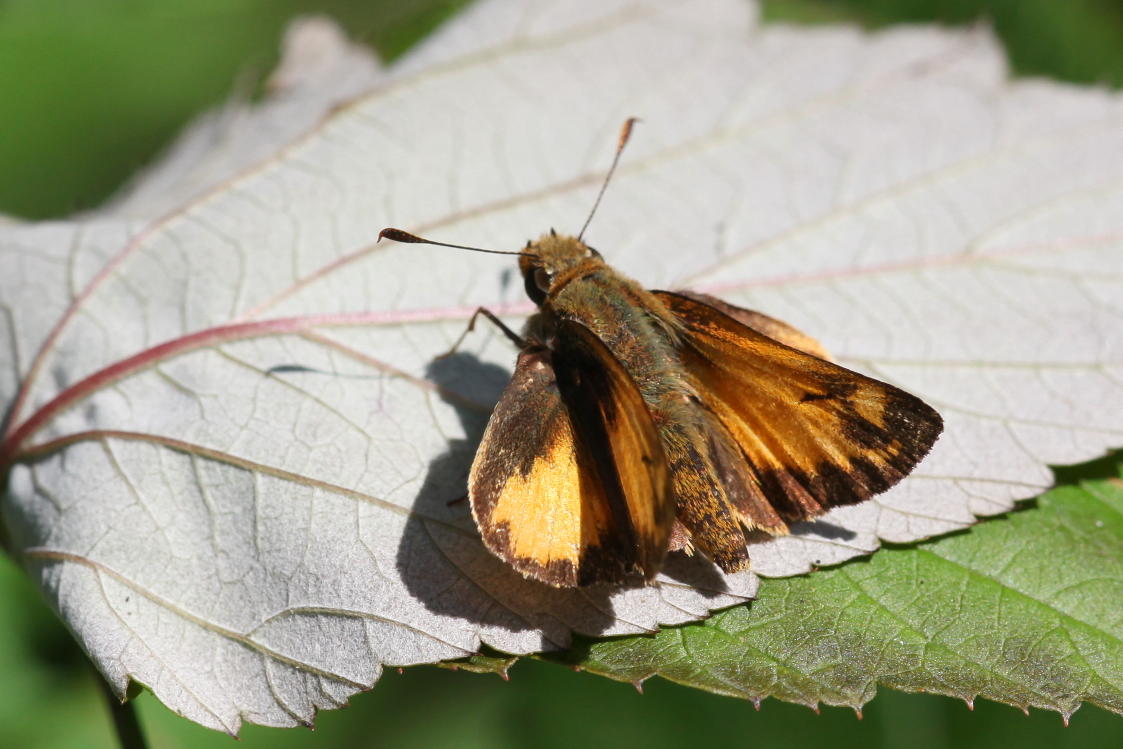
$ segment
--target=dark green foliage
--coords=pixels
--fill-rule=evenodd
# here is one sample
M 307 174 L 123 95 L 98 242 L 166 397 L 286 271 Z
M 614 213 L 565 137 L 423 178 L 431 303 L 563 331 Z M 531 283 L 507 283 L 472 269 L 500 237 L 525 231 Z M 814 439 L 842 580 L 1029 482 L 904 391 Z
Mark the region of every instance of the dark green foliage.
M 879 684 L 1072 710 L 1080 696 L 1121 710 L 1119 587 L 1123 509 L 1115 459 L 1062 472 L 1062 488 L 1021 511 L 956 536 L 910 548 L 895 548 L 811 577 L 768 582 L 757 604 L 651 638 L 588 642 L 561 658 L 616 678 L 634 681 L 655 672 L 686 683 L 747 697 L 772 693 L 799 701 L 856 705 L 870 698 Z M 188 5 L 154 0 L 6 0 L 0 7 L 0 213 L 45 218 L 96 205 L 168 142 L 190 117 L 237 92 L 252 96 L 275 61 L 280 30 L 296 12 L 332 12 L 347 22 L 350 33 L 395 57 L 466 0 L 397 3 L 390 0 L 199 0 Z M 851 710 L 826 708 L 818 718 L 801 706 L 767 699 L 759 715 L 749 704 L 652 678 L 641 697 L 632 687 L 533 660 L 511 668 L 511 683 L 461 672 L 502 670 L 508 662 L 492 653 L 453 672 L 427 667 L 387 673 L 376 691 L 354 698 L 352 709 L 321 714 L 314 734 L 246 726 L 239 747 L 337 745 L 468 747 L 573 746 L 616 735 L 648 748 L 712 744 L 950 747 L 1123 746 L 1123 718 L 1085 706 L 1066 729 L 1056 714 L 1034 710 L 1029 716 L 983 700 L 969 713 L 961 701 L 881 689 L 859 722 Z M 1006 45 L 1014 72 L 1088 83 L 1123 84 L 1123 5 L 1106 0 L 764 0 L 766 19 L 858 22 L 874 28 L 902 21 L 959 24 L 988 20 Z M 80 650 L 16 566 L 2 559 L 0 582 L 0 746 L 115 746 L 95 676 Z M 175 717 L 145 692 L 137 701 L 152 746 L 232 746 L 231 739 Z M 925 615 L 914 590 L 944 603 Z

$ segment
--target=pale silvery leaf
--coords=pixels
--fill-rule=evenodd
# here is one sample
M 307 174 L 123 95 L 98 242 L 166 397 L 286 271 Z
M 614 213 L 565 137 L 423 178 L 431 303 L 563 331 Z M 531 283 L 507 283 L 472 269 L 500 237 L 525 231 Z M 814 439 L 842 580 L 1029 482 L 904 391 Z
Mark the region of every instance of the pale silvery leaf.
M 515 356 L 506 339 L 485 328 L 472 335 L 458 356 L 439 361 L 478 303 L 519 316 L 529 309 L 508 261 L 435 248 L 372 243 L 387 224 L 466 244 L 513 249 L 550 227 L 574 232 L 584 219 L 623 118 L 645 118 L 588 237 L 616 267 L 653 287 L 694 286 L 786 319 L 819 338 L 843 363 L 916 391 L 943 412 L 948 431 L 912 478 L 874 502 L 835 512 L 792 537 L 752 547 L 754 569 L 765 575 L 790 575 L 873 550 L 880 539 L 904 542 L 959 528 L 1050 485 L 1048 464 L 1088 459 L 1123 441 L 1122 275 L 1123 160 L 1116 147 L 1121 98 L 1044 83 L 1009 83 L 994 41 L 982 34 L 913 29 L 868 36 L 852 29 L 806 30 L 755 26 L 746 3 L 572 3 L 478 4 L 392 70 L 371 75 L 378 87 L 262 161 L 141 231 L 114 216 L 64 224 L 2 227 L 3 347 L 14 355 L 0 382 L 6 403 L 16 397 L 4 458 L 12 463 L 4 509 L 10 544 L 118 691 L 135 678 L 192 720 L 234 732 L 242 719 L 279 726 L 302 722 L 376 681 L 383 667 L 458 657 L 485 643 L 516 654 L 564 645 L 570 635 L 638 632 L 696 618 L 753 594 L 753 575 L 722 577 L 704 564 L 681 560 L 651 589 L 557 591 L 524 581 L 482 550 L 460 496 L 477 439 Z M 169 183 L 181 202 L 239 161 L 229 150 L 197 177 L 172 168 Z M 311 93 L 306 99 L 311 123 L 328 103 Z M 118 214 L 151 217 L 147 198 Z

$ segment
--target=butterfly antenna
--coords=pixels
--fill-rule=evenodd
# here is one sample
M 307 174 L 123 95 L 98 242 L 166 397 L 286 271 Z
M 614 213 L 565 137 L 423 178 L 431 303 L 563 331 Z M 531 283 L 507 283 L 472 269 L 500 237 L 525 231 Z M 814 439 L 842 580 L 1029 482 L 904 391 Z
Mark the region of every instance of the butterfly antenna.
M 577 238 L 581 240 L 598 208 L 602 198 L 619 162 L 622 152 L 630 137 L 633 127 L 640 120 L 634 116 L 626 120 L 621 130 L 613 160 L 602 184 L 592 208 Z
M 531 253 L 523 251 L 503 251 L 486 249 L 429 240 L 399 229 L 387 227 L 381 230 L 378 236 L 378 242 L 384 238 L 403 243 L 418 243 L 479 252 L 483 253 L 522 256 L 527 255 L 537 257 Z

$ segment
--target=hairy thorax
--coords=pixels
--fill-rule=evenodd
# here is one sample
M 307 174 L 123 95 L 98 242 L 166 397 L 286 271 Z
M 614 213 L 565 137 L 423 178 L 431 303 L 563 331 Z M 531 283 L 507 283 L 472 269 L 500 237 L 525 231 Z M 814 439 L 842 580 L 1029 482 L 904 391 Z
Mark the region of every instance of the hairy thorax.
M 656 418 L 667 417 L 693 396 L 694 388 L 684 377 L 684 370 L 678 356 L 679 335 L 673 318 L 660 300 L 635 282 L 601 265 L 581 275 L 581 282 L 564 284 L 550 295 L 550 303 L 543 308 L 547 331 L 550 325 L 550 316 L 578 321 L 594 332 L 607 346 L 630 374 Z

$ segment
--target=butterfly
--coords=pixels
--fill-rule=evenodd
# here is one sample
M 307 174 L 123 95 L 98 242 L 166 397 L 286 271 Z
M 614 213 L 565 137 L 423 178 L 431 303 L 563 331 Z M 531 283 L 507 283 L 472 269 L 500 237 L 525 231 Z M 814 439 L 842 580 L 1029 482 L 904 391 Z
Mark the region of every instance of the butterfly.
M 654 578 L 670 551 L 700 552 L 729 574 L 749 567 L 748 534 L 785 535 L 794 524 L 883 493 L 907 475 L 929 451 L 944 427 L 938 413 L 915 395 L 832 363 L 817 341 L 781 321 L 700 293 L 648 290 L 611 267 L 581 236 L 562 236 L 551 230 L 516 253 L 528 296 L 539 308 L 519 336 L 486 309 L 480 308 L 520 349 L 513 375 L 493 411 L 470 470 L 467 496 L 485 547 L 527 577 L 559 588 Z M 379 237 L 472 249 L 424 239 L 389 227 Z M 632 127 L 631 119 L 625 126 L 595 211 Z

